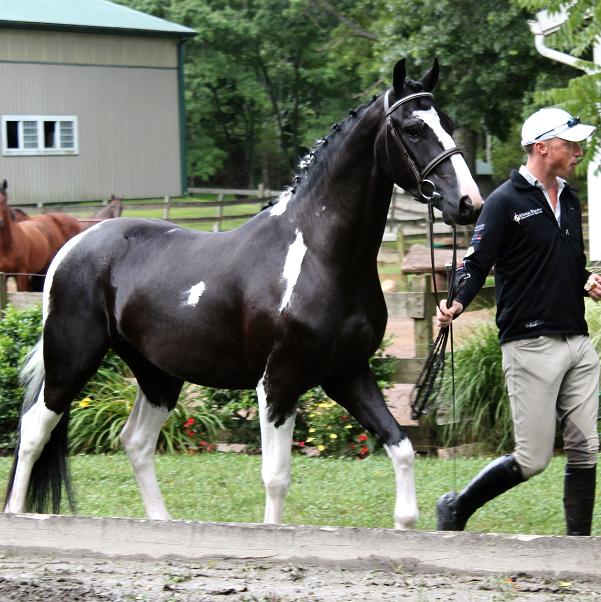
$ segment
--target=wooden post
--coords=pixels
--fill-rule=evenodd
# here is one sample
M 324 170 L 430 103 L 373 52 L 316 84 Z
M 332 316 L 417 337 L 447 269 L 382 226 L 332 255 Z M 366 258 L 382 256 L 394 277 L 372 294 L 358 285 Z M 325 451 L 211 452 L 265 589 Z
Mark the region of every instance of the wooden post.
M 0 313 L 4 312 L 7 306 L 8 301 L 7 286 L 6 276 L 5 273 L 0 273 Z
M 436 314 L 436 301 L 434 297 L 432 283 L 432 278 L 430 274 L 426 274 L 415 279 L 421 283 L 424 296 L 424 316 L 420 319 L 414 319 L 414 332 L 416 357 L 421 358 L 427 357 L 429 351 L 433 341 L 432 317 Z
M 217 199 L 219 204 L 217 207 L 216 220 L 213 226 L 213 232 L 220 232 L 222 228 L 223 214 L 224 209 L 223 204 L 224 196 L 223 194 L 219 194 Z
M 163 204 L 164 202 L 163 209 L 163 219 L 167 220 L 169 219 L 170 209 L 170 197 L 165 195 L 164 199 Z
M 406 248 L 404 234 L 403 224 L 402 223 L 398 225 L 396 240 L 396 244 L 399 266 L 399 274 L 400 272 L 399 281 L 400 288 L 403 292 L 408 290 L 408 279 L 407 274 L 404 273 L 402 269 L 403 260 L 405 256 Z

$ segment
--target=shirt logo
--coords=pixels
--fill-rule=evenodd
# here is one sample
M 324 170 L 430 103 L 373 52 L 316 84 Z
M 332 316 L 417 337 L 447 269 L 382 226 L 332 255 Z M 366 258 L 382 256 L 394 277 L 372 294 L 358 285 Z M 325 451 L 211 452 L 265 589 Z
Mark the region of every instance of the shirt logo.
M 525 324 L 525 328 L 535 328 L 542 325 L 545 322 L 542 320 L 533 320 L 535 321 L 528 322 Z
M 540 208 L 536 208 L 538 209 L 533 209 L 519 214 L 517 213 L 514 214 L 513 221 L 514 221 L 519 224 L 523 219 L 526 219 L 531 217 L 542 213 L 544 209 Z

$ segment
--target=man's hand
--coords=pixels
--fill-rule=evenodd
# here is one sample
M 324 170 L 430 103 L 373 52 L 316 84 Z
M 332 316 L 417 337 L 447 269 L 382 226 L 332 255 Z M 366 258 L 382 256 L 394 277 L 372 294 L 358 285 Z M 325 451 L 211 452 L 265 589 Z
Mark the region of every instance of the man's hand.
M 585 286 L 585 290 L 587 290 L 589 296 L 593 301 L 598 302 L 601 298 L 601 274 L 592 273 L 589 277 Z
M 457 301 L 453 301 L 453 302 L 450 308 L 447 308 L 446 300 L 442 300 L 437 308 L 437 326 L 440 328 L 445 328 L 449 326 L 455 316 L 459 315 L 463 310 L 463 305 Z M 601 287 L 600 290 L 601 293 Z

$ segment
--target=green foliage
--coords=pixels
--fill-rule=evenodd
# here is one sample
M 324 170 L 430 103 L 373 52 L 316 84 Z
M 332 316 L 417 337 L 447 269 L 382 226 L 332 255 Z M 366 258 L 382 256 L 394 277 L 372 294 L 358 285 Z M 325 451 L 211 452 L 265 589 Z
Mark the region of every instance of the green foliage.
M 585 315 L 587 322 L 589 331 L 589 335 L 592 343 L 601 359 L 601 303 L 596 303 L 589 299 L 585 299 Z
M 455 352 L 455 406 L 454 411 L 451 405 L 452 384 L 450 370 L 446 370 L 443 385 L 443 394 L 446 402 L 439 412 L 439 419 L 448 424 L 444 437 L 444 446 L 454 445 L 458 442 L 477 442 L 487 451 L 496 453 L 511 450 L 513 446 L 513 432 L 510 408 L 505 386 L 500 345 L 498 341 L 498 331 L 494 324 L 484 324 L 476 329 L 472 335 Z
M 96 376 L 93 385 L 88 389 L 94 392 L 79 401 L 72 409 L 70 425 L 70 442 L 72 451 L 78 453 L 108 453 L 120 448 L 119 435 L 129 416 L 134 404 L 137 388 L 135 381 L 118 372 L 107 371 Z M 210 451 L 214 448 L 211 443 L 219 429 L 224 427 L 218 417 L 197 396 L 197 387 L 193 385 L 185 385 L 178 403 L 161 430 L 157 445 L 157 452 L 190 452 Z
M 0 321 L 0 453 L 11 453 L 15 446 L 23 395 L 23 389 L 19 383 L 19 368 L 29 350 L 37 341 L 40 335 L 41 327 L 41 308 L 37 307 L 26 311 L 20 311 L 9 305 Z
M 601 117 L 598 107 L 601 84 L 601 72 L 591 59 L 593 46 L 599 43 L 601 32 L 601 4 L 596 0 L 575 0 L 567 3 L 562 0 L 513 0 L 516 4 L 533 12 L 545 10 L 553 14 L 558 13 L 562 9 L 566 11 L 567 19 L 557 32 L 545 40 L 547 45 L 564 51 L 573 56 L 580 58 L 579 67 L 586 72 L 586 75 L 572 69 L 572 78 L 567 82 L 555 82 L 554 85 L 538 91 L 534 98 L 540 106 L 557 105 L 571 113 L 580 116 L 583 122 L 592 124 L 597 126 L 601 125 Z M 598 127 L 587 146 L 584 160 L 576 170 L 579 175 L 585 174 L 588 163 L 599 147 L 601 138 Z

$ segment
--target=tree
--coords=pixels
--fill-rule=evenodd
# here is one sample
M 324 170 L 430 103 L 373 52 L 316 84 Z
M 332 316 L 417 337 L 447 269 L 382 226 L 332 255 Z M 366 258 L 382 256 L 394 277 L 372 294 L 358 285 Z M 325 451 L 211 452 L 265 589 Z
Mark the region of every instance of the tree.
M 601 4 L 596 0 L 574 0 L 568 3 L 557 0 L 513 0 L 518 5 L 533 12 L 545 9 L 552 14 L 565 10 L 568 17 L 557 33 L 550 37 L 549 44 L 572 55 L 581 59 L 580 66 L 589 72 L 570 79 L 566 85 L 555 86 L 539 91 L 535 99 L 542 105 L 559 105 L 571 113 L 579 115 L 583 121 L 597 126 L 601 125 L 600 103 L 601 99 L 601 66 L 592 62 L 592 49 L 601 39 Z M 583 174 L 589 161 L 601 145 L 601 135 L 599 126 L 587 147 L 585 159 L 580 165 L 579 173 Z
M 327 58 L 332 52 L 330 34 L 351 25 L 353 21 L 346 16 L 340 23 L 341 15 L 327 1 L 325 5 L 332 10 L 316 10 L 316 0 L 126 0 L 131 7 L 192 27 L 199 34 L 186 44 L 186 103 L 188 124 L 189 174 L 202 181 L 254 186 L 259 180 L 269 187 L 279 187 L 289 182 L 299 159 L 312 145 L 315 139 L 324 135 L 332 122 L 341 118 L 359 87 L 359 77 L 350 59 L 344 69 L 334 72 Z
M 527 13 L 509 0 L 463 0 L 459 3 L 453 0 L 398 0 L 391 7 L 382 24 L 383 47 L 396 46 L 423 69 L 427 68 L 436 53 L 440 61 L 442 73 L 436 96 L 463 132 L 462 146 L 481 146 L 484 135 L 490 133 L 503 142 L 510 136 L 515 124 L 523 120 L 523 108 L 529 101 L 541 78 L 552 71 L 563 82 L 570 70 L 551 64 L 536 53 L 527 22 Z M 478 152 L 474 149 L 467 153 L 472 157 Z

